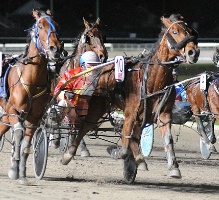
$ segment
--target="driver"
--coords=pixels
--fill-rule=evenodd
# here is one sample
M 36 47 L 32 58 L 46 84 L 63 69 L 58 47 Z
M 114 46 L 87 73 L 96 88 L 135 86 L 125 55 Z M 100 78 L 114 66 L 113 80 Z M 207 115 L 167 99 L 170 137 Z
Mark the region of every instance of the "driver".
M 73 98 L 75 94 L 81 95 L 92 96 L 93 93 L 97 82 L 93 80 L 97 80 L 97 76 L 99 75 L 100 69 L 98 70 L 94 70 L 88 73 L 73 80 L 67 85 L 65 86 L 65 90 L 61 91 L 59 95 L 58 96 L 58 100 L 68 100 L 75 104 L 77 102 L 73 102 L 74 98 Z M 88 51 L 83 54 L 82 55 L 80 59 L 80 66 L 65 72 L 57 85 L 54 91 L 54 95 L 56 95 L 59 91 L 63 84 L 64 84 L 71 78 L 75 75 L 83 71 L 93 67 L 101 63 L 98 56 L 95 52 L 91 51 Z M 86 89 L 84 88 L 87 87 Z

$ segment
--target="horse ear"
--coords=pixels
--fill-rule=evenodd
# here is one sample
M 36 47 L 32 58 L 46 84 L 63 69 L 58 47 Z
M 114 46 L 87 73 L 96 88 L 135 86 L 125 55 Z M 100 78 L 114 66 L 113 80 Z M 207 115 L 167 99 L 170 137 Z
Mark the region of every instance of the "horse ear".
M 85 20 L 84 16 L 83 18 L 84 24 L 86 28 L 89 28 L 89 22 Z
M 38 18 L 39 20 L 40 14 L 39 10 L 33 10 L 32 13 L 33 17 L 37 20 Z
M 95 23 L 96 25 L 100 25 L 100 18 L 97 18 L 96 22 Z
M 48 9 L 46 12 L 46 14 L 52 17 L 52 13 L 51 10 Z
M 167 18 L 166 19 L 163 15 L 161 18 L 162 23 L 167 27 L 169 27 L 171 25 L 171 21 Z

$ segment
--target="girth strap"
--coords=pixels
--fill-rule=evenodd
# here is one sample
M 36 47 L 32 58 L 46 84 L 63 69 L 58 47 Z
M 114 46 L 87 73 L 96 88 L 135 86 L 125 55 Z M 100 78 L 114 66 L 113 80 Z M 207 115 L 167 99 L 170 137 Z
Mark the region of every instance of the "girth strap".
M 45 87 L 45 89 L 39 93 L 33 96 L 32 96 L 28 87 L 24 82 L 23 78 L 22 77 L 21 72 L 18 66 L 17 68 L 17 72 L 20 79 L 20 81 L 22 85 L 26 91 L 28 95 L 29 98 L 32 99 L 36 98 L 42 95 L 47 91 L 47 87 Z

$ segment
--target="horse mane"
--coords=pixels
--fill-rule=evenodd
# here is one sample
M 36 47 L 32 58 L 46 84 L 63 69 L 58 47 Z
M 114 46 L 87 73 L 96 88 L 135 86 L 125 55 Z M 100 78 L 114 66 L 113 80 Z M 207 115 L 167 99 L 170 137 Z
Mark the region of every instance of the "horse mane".
M 80 39 L 82 35 L 82 31 L 77 37 L 73 43 L 72 44 L 73 51 L 72 55 L 76 55 L 75 54 L 77 50 Z

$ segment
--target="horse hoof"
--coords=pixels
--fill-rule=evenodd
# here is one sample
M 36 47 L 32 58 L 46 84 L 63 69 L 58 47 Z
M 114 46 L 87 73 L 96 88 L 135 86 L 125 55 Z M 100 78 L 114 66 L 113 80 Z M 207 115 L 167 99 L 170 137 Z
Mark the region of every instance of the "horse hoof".
M 130 149 L 124 149 L 122 148 L 119 150 L 120 158 L 125 159 L 127 159 L 125 158 L 130 156 L 131 153 L 132 155 L 132 153 Z
M 51 145 L 52 148 L 57 149 L 60 147 L 60 144 L 58 144 L 54 142 L 52 142 Z
M 211 153 L 216 153 L 217 151 L 214 145 L 212 144 L 211 144 L 209 149 Z
M 25 186 L 29 185 L 29 183 L 27 179 L 28 178 L 21 178 L 20 177 L 19 182 L 21 185 L 27 185 Z
M 120 159 L 121 158 L 120 147 L 119 147 L 116 145 L 112 145 L 108 147 L 107 148 L 107 152 L 110 154 L 111 158 L 116 159 Z
M 144 162 L 140 163 L 138 166 L 138 170 L 147 171 L 148 171 L 148 167 L 146 163 Z
M 89 150 L 84 150 L 82 151 L 81 152 L 81 157 L 89 157 L 90 155 L 90 154 Z
M 179 179 L 182 178 L 180 171 L 178 168 L 174 168 L 170 170 L 170 177 L 177 178 Z
M 19 177 L 19 175 L 18 170 L 11 168 L 10 170 L 9 168 L 8 177 L 13 180 L 17 180 Z
M 73 155 L 68 153 L 64 153 L 62 156 L 61 161 L 60 159 L 61 164 L 66 165 L 73 159 Z

